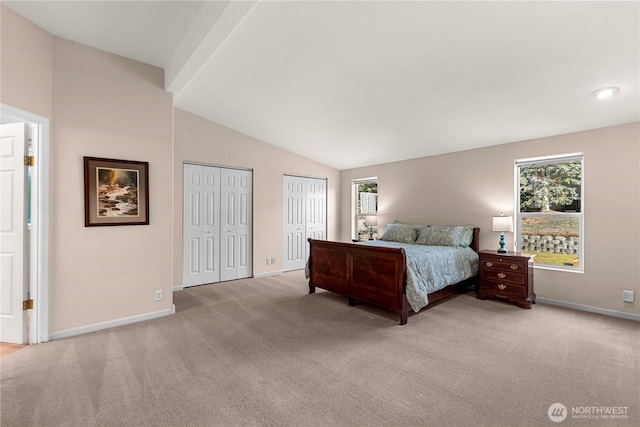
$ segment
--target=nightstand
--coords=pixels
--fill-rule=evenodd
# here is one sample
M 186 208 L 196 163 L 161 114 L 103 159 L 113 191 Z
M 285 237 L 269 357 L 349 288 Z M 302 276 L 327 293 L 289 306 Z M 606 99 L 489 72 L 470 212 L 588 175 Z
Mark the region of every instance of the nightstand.
M 498 253 L 497 251 L 481 250 L 479 254 L 479 284 L 477 292 L 477 298 L 483 300 L 487 297 L 498 297 L 517 303 L 519 307 L 530 309 L 535 300 L 533 273 L 533 259 L 536 255 L 516 252 Z

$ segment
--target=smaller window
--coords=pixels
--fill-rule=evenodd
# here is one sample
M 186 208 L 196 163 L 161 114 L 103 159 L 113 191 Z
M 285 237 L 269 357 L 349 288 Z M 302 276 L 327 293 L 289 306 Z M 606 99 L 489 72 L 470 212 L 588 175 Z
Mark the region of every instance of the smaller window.
M 354 196 L 353 205 L 353 215 L 352 236 L 357 239 L 364 240 L 371 238 L 369 237 L 377 238 L 378 228 L 376 219 L 378 210 L 378 187 L 377 178 L 368 178 L 353 181 L 353 192 Z

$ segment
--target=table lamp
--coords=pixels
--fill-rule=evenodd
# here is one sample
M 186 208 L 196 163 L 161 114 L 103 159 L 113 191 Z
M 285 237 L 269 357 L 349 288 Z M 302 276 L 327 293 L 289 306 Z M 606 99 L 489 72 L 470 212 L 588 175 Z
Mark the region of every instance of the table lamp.
M 366 215 L 364 219 L 364 225 L 368 227 L 369 231 L 369 239 L 367 240 L 374 240 L 373 237 L 373 226 L 377 226 L 377 216 L 375 215 Z
M 499 242 L 500 246 L 497 252 L 500 253 L 507 253 L 505 246 L 505 236 L 504 232 L 513 232 L 513 222 L 511 216 L 504 217 L 502 213 L 501 216 L 493 217 L 493 222 L 492 227 L 493 231 L 500 232 L 500 240 Z

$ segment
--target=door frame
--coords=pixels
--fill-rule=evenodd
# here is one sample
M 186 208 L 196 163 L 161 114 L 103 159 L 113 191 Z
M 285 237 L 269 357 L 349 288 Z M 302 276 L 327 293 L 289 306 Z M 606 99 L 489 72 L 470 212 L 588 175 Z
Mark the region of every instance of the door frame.
M 30 128 L 32 153 L 36 160 L 32 171 L 31 192 L 31 212 L 30 251 L 27 255 L 29 259 L 29 269 L 30 283 L 26 285 L 30 294 L 30 298 L 34 300 L 34 307 L 29 316 L 29 344 L 35 344 L 49 341 L 48 315 L 49 241 L 49 150 L 50 127 L 49 119 L 5 104 L 0 103 L 0 113 L 3 117 L 3 122 L 8 118 L 14 121 L 28 123 Z

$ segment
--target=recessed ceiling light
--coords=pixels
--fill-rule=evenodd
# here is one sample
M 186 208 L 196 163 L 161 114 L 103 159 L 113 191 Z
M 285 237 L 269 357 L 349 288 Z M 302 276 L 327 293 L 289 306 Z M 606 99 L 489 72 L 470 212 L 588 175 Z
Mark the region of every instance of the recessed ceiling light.
M 592 93 L 592 97 L 593 96 L 598 99 L 603 99 L 608 98 L 615 94 L 619 92 L 620 89 L 617 87 L 605 87 L 607 88 L 602 88 L 597 90 Z

